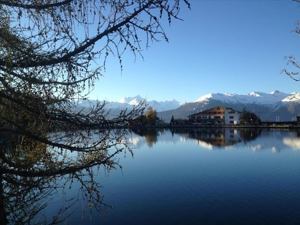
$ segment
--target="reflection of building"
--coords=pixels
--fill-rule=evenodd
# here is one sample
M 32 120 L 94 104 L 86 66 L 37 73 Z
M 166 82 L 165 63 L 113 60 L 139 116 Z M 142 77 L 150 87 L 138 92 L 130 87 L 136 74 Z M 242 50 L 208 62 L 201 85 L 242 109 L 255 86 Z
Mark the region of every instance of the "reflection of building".
M 192 129 L 174 129 L 171 131 L 182 136 L 196 140 L 199 145 L 208 147 L 213 148 L 214 146 L 221 147 L 233 145 L 243 142 L 245 143 L 249 141 L 252 141 L 258 137 L 261 133 L 261 129 L 245 129 L 223 128 L 204 128 Z
M 211 125 L 236 125 L 240 123 L 240 112 L 236 111 L 235 110 L 231 108 L 223 107 L 218 106 L 198 113 L 193 114 L 189 116 L 189 120 L 193 123 L 197 123 Z
M 217 147 L 233 145 L 242 141 L 240 134 L 240 131 L 236 129 L 214 129 L 212 130 L 191 130 L 188 134 L 189 137 L 197 140 L 201 142 L 204 142 L 213 146 L 219 146 Z

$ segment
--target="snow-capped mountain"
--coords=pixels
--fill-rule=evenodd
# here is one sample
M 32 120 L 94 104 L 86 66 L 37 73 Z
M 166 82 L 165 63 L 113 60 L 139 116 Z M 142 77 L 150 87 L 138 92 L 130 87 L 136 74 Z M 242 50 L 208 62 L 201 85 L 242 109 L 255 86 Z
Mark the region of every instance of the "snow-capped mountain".
M 178 101 L 174 100 L 159 101 L 153 100 L 148 100 L 138 95 L 134 97 L 127 97 L 123 98 L 118 102 L 110 102 L 109 104 L 115 103 L 114 104 L 118 103 L 132 105 L 130 106 L 135 106 L 142 102 L 144 102 L 149 106 L 150 106 L 159 112 L 168 110 L 175 109 L 180 106 L 180 103 Z
M 283 99 L 282 102 L 300 102 L 300 93 L 292 93 L 292 94 Z
M 288 94 L 276 90 L 272 92 L 268 93 L 255 91 L 248 94 L 217 93 L 212 93 L 201 96 L 194 101 L 180 105 L 178 101 L 174 100 L 164 101 L 148 100 L 138 95 L 133 97 L 125 97 L 117 101 L 106 101 L 106 109 L 110 110 L 111 116 L 116 115 L 123 109 L 129 109 L 137 105 L 142 102 L 144 102 L 149 106 L 153 107 L 158 113 L 159 117 L 167 122 L 171 119 L 172 115 L 176 118 L 187 118 L 187 116 L 215 106 L 220 106 L 231 107 L 240 111 L 245 110 L 253 112 L 259 116 L 263 121 L 288 121 L 295 120 L 296 116 L 300 115 L 300 93 L 294 93 Z M 77 102 L 77 108 L 88 108 L 93 106 L 98 101 L 92 100 L 84 100 Z
M 284 100 L 285 98 L 290 97 L 290 95 L 279 91 L 274 91 L 270 93 L 258 92 L 252 92 L 246 95 L 232 94 L 225 94 L 219 93 L 213 94 L 209 94 L 202 96 L 195 101 L 199 103 L 203 102 L 207 102 L 211 100 L 215 100 L 227 103 L 242 104 L 262 104 L 266 105 L 271 104 L 275 104 L 279 102 Z M 299 98 L 300 100 L 300 96 L 299 94 Z
M 106 105 L 106 109 L 113 110 L 120 110 L 128 108 L 129 109 L 141 103 L 145 103 L 148 106 L 150 106 L 154 108 L 157 112 L 163 111 L 170 110 L 178 108 L 180 105 L 179 101 L 173 100 L 160 101 L 152 100 L 148 101 L 148 100 L 138 95 L 134 97 L 125 97 L 123 98 L 118 101 L 105 101 Z M 77 102 L 77 106 L 80 108 L 86 108 L 91 107 L 97 103 L 97 100 L 81 100 Z M 104 101 L 99 101 L 102 102 Z
M 120 101 L 114 103 L 126 104 L 130 105 L 135 106 L 142 102 L 146 100 L 147 99 L 143 98 L 139 95 L 138 95 L 134 97 L 125 97 L 120 99 Z
M 159 113 L 159 117 L 166 121 L 169 121 L 172 115 L 176 118 L 187 118 L 188 115 L 199 112 L 212 107 L 219 106 L 231 107 L 235 109 L 240 111 L 245 110 L 253 112 L 259 116 L 262 120 L 267 121 L 288 121 L 295 120 L 296 116 L 300 115 L 300 93 L 293 93 L 289 94 L 278 91 L 274 91 L 270 93 L 258 92 L 252 92 L 248 94 L 215 93 L 207 94 L 199 97 L 199 98 L 192 102 L 184 104 L 174 110 L 171 110 Z

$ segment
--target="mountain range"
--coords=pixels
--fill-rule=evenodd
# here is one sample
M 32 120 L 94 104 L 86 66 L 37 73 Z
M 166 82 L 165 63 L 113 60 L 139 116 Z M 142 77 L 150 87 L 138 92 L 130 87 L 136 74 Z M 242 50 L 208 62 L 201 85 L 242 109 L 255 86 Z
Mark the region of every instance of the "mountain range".
M 238 94 L 218 93 L 213 93 L 201 96 L 196 101 L 187 103 L 184 104 L 175 109 L 162 112 L 159 113 L 159 117 L 166 121 L 170 120 L 172 115 L 176 118 L 187 118 L 188 115 L 199 112 L 212 107 L 219 106 L 231 107 L 232 108 L 239 111 L 246 110 L 252 112 L 256 114 L 264 121 L 290 121 L 295 120 L 300 112 L 300 93 L 293 93 L 289 94 L 278 91 L 274 91 L 270 93 L 258 92 L 252 92 L 248 94 L 242 95 Z
M 172 114 L 175 119 L 185 119 L 188 115 L 199 112 L 206 109 L 217 106 L 223 106 L 232 108 L 239 111 L 246 110 L 255 113 L 264 121 L 291 121 L 296 119 L 296 116 L 300 115 L 300 93 L 294 93 L 288 94 L 276 90 L 270 93 L 260 92 L 252 92 L 248 94 L 217 93 L 212 93 L 204 95 L 193 101 L 182 104 L 177 100 L 163 101 L 157 101 L 153 100 L 149 101 L 139 96 L 122 98 L 120 101 L 110 102 L 106 102 L 106 108 L 110 110 L 111 113 L 115 114 L 125 108 L 130 108 L 138 104 L 143 101 L 149 106 L 153 107 L 158 113 L 158 117 L 167 122 L 171 120 Z M 91 107 L 96 101 L 92 100 L 85 100 L 78 102 L 78 107 Z
M 148 107 L 152 107 L 153 108 L 158 112 L 160 112 L 172 110 L 177 108 L 180 106 L 180 102 L 175 100 L 158 101 L 154 100 L 147 100 L 138 95 L 134 97 L 125 97 L 121 99 L 118 101 L 105 101 L 105 107 L 109 112 L 109 116 L 112 117 L 117 116 L 120 111 L 125 109 L 129 109 L 129 110 L 135 106 L 143 102 L 145 102 Z M 85 108 L 89 108 L 96 104 L 98 102 L 104 102 L 104 101 L 92 100 L 86 99 L 88 100 L 81 100 L 77 102 L 76 103 L 76 110 L 80 109 L 81 110 Z

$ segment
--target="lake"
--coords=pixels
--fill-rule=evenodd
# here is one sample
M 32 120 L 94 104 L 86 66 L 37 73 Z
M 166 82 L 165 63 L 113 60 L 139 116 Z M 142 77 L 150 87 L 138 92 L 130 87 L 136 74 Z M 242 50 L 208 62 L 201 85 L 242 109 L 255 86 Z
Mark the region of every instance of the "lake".
M 203 224 L 207 225 L 228 224 L 288 225 L 300 223 L 300 133 L 292 131 L 244 130 L 227 129 L 213 130 L 190 130 L 138 131 L 130 133 L 127 137 L 132 146 L 132 154 L 128 152 L 120 154 L 116 158 L 121 166 L 109 171 L 99 168 L 94 171 L 94 181 L 99 185 L 101 204 L 95 205 L 90 196 L 85 195 L 80 184 L 75 183 L 64 186 L 63 178 L 60 182 L 63 188 L 57 190 L 50 196 L 39 200 L 45 204 L 45 209 L 40 213 L 39 218 L 50 218 L 59 214 L 63 214 L 61 224 L 101 224 L 105 225 L 128 224 Z M 63 207 L 68 208 L 67 213 L 61 213 Z

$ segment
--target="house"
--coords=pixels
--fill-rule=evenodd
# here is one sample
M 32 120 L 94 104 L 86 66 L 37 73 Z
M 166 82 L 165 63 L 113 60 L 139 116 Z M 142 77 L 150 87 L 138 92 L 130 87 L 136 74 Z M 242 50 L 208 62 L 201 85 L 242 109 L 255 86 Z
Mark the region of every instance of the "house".
M 189 121 L 195 124 L 216 125 L 236 125 L 240 123 L 240 112 L 234 110 L 234 109 L 226 107 L 219 106 L 217 107 L 211 108 L 198 113 L 193 114 L 189 116 Z
M 236 125 L 240 123 L 240 117 L 241 113 L 231 108 L 225 108 L 225 124 L 227 124 L 232 125 L 230 124 Z

